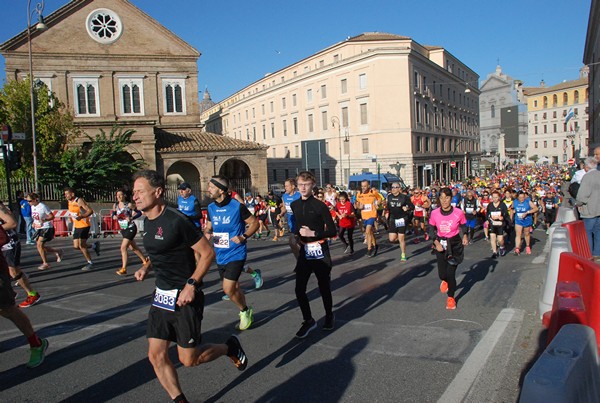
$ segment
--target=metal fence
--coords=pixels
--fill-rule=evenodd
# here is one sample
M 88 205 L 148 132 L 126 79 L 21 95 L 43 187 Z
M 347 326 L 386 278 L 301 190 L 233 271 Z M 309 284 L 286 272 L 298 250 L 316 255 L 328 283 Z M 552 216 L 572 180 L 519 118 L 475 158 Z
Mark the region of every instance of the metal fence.
M 95 202 L 114 202 L 117 188 L 115 185 L 111 187 L 86 189 L 76 189 L 78 195 L 80 195 L 88 201 Z M 38 193 L 42 201 L 60 201 L 64 200 L 64 185 L 57 183 L 39 183 Z M 34 180 L 29 178 L 19 179 L 11 178 L 10 184 L 12 200 L 15 201 L 17 191 L 23 191 L 25 195 L 35 190 Z M 5 179 L 0 179 L 0 199 L 4 201 L 8 200 L 7 184 Z

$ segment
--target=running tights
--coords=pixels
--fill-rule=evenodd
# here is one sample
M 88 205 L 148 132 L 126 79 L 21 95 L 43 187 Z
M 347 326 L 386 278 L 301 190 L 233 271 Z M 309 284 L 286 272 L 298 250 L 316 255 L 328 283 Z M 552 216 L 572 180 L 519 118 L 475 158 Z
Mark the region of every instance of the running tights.
M 456 274 L 457 266 L 449 265 L 446 258 L 446 251 L 442 252 L 436 251 L 437 262 L 438 266 L 438 273 L 440 280 L 447 282 L 448 286 L 448 291 L 447 293 L 448 297 L 454 297 L 457 285 L 456 280 Z
M 309 262 L 301 258 L 299 258 L 296 267 L 296 280 L 295 291 L 297 300 L 303 316 L 303 320 L 310 320 L 312 316 L 308 297 L 306 293 L 307 284 L 312 273 L 314 272 L 317 279 L 320 292 L 325 312 L 328 316 L 332 314 L 332 304 L 331 281 L 330 276 L 331 270 L 331 266 L 327 264 L 322 260 L 313 260 Z
M 350 228 L 343 228 L 339 228 L 338 236 L 343 244 L 348 247 L 348 244 L 353 251 L 354 249 L 354 242 L 353 237 L 354 227 Z M 346 232 L 347 230 L 348 236 L 348 241 L 345 240 L 344 236 Z

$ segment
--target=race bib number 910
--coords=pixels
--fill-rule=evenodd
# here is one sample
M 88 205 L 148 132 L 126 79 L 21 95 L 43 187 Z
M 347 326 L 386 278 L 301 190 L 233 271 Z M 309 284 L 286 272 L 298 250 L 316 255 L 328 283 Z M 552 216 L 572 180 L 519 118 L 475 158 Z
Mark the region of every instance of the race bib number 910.
M 152 304 L 153 306 L 170 311 L 175 311 L 178 293 L 180 291 L 176 289 L 170 290 L 163 290 L 157 287 L 155 291 L 154 298 Z

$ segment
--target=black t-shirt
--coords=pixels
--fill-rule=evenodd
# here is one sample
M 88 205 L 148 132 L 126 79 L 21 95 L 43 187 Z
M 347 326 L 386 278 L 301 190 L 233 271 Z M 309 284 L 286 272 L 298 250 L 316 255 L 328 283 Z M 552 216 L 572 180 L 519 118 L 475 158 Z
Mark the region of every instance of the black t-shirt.
M 410 199 L 407 195 L 400 193 L 396 196 L 391 193 L 389 193 L 387 197 L 387 208 L 389 212 L 389 219 L 395 219 L 404 218 L 409 215 L 410 211 L 414 209 L 414 206 Z M 403 210 L 404 205 L 408 207 L 407 211 Z
M 170 207 L 165 207 L 163 214 L 152 220 L 145 218 L 144 225 L 145 233 L 143 237 L 144 246 L 149 255 L 154 270 L 156 274 L 156 286 L 164 290 L 175 289 L 182 289 L 195 270 L 196 263 L 192 246 L 201 240 L 202 235 L 184 214 Z
M 506 204 L 502 201 L 500 201 L 498 206 L 496 207 L 493 202 L 488 205 L 487 210 L 487 218 L 494 226 L 494 222 L 498 223 L 501 220 L 494 220 L 494 219 L 498 213 L 503 217 L 502 224 L 499 225 L 504 225 L 509 224 L 510 216 L 507 209 Z

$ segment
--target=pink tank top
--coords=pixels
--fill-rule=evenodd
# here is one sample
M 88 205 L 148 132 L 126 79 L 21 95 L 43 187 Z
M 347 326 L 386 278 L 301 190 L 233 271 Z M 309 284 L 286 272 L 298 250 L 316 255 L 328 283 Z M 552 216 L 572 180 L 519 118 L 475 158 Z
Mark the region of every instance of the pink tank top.
M 429 221 L 429 225 L 435 226 L 437 230 L 437 236 L 445 238 L 450 238 L 458 234 L 460 225 L 466 224 L 466 218 L 463 211 L 460 209 L 453 207 L 452 211 L 448 216 L 441 213 L 441 208 L 435 209 L 431 214 Z

